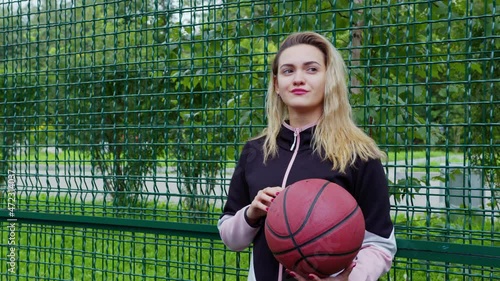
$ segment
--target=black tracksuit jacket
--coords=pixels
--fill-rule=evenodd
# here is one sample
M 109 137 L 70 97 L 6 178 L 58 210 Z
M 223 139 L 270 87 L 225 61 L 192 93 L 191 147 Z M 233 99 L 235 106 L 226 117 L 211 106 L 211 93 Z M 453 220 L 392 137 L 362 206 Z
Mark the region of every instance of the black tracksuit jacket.
M 388 185 L 384 170 L 380 160 L 363 161 L 359 159 L 343 173 L 332 170 L 332 162 L 322 160 L 312 149 L 312 141 L 314 126 L 293 132 L 290 126 L 283 125 L 279 134 L 277 141 L 279 148 L 278 156 L 268 159 L 267 163 L 263 165 L 263 146 L 264 138 L 254 139 L 245 144 L 231 180 L 227 201 L 224 207 L 222 216 L 232 216 L 241 209 L 249 205 L 260 190 L 267 187 L 282 186 L 288 165 L 292 163 L 284 187 L 300 180 L 311 178 L 321 178 L 338 184 L 346 189 L 357 201 L 362 210 L 365 220 L 366 230 L 380 237 L 388 238 L 393 230 L 393 226 L 390 216 L 390 204 L 388 194 Z M 269 249 L 266 242 L 263 228 L 262 226 L 253 241 L 253 264 L 256 280 L 277 280 L 279 264 Z

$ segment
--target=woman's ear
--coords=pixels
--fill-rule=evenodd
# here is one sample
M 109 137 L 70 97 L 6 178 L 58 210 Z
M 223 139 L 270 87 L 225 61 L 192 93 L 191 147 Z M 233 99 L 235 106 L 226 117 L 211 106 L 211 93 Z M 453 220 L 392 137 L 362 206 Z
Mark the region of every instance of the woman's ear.
M 279 89 L 277 80 L 277 76 L 275 75 L 273 75 L 273 81 L 274 89 L 275 93 L 279 96 Z

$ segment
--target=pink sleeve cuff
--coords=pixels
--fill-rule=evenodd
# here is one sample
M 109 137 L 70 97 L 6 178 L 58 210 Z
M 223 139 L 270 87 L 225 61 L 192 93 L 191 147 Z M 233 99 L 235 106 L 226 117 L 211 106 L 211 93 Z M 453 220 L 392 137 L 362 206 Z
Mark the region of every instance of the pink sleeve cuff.
M 389 254 L 373 245 L 367 245 L 362 247 L 354 261 L 356 265 L 352 271 L 349 276 L 349 281 L 374 281 L 378 280 L 381 276 L 389 271 L 392 265 L 392 258 Z
M 241 251 L 249 247 L 258 231 L 259 231 L 260 227 L 253 227 L 249 225 L 245 219 L 244 214 L 247 207 L 245 207 L 240 210 L 233 216 L 226 215 L 221 218 L 218 223 L 218 227 L 221 238 L 224 244 L 230 249 L 234 251 Z

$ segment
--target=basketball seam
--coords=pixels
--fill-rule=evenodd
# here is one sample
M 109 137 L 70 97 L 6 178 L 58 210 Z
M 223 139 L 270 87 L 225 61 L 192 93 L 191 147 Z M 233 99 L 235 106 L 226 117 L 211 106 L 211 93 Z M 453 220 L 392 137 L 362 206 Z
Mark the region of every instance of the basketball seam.
M 319 196 L 324 190 L 326 186 L 330 184 L 330 182 L 326 181 L 324 185 L 322 186 L 311 205 L 305 218 L 304 217 L 304 221 L 301 225 L 296 231 L 295 233 L 290 233 L 292 232 L 289 226 L 288 222 L 288 218 L 286 210 L 286 200 L 287 194 L 289 189 L 286 189 L 284 195 L 283 202 L 284 218 L 287 228 L 289 234 L 287 235 L 281 235 L 275 232 L 272 228 L 267 222 L 267 219 L 266 221 L 266 225 L 268 228 L 276 237 L 281 238 L 291 238 L 298 233 L 303 229 L 307 221 L 307 220 L 312 212 L 313 207 L 317 201 L 319 197 Z
M 294 239 L 292 238 L 294 237 L 281 237 L 284 238 L 291 238 L 294 243 L 295 248 L 293 248 L 286 250 L 278 252 L 273 252 L 273 254 L 278 255 L 285 254 L 294 250 L 298 247 L 302 247 L 307 245 L 317 240 L 318 239 L 322 238 L 322 236 L 334 230 L 338 227 L 345 223 L 350 218 L 359 210 L 359 206 L 355 206 L 357 207 L 347 216 L 341 221 L 337 224 L 319 234 L 315 237 L 299 245 L 296 244 Z M 302 257 L 304 255 L 299 251 Z
M 305 256 L 305 258 L 317 256 L 343 256 L 351 254 L 356 252 L 360 250 L 362 248 L 360 247 L 359 247 L 355 249 L 347 252 L 339 253 L 324 253 L 312 254 Z
M 315 237 L 299 245 L 295 237 L 299 233 L 305 228 L 308 222 L 309 218 L 313 215 L 314 207 L 322 194 L 331 182 L 326 181 L 318 191 L 309 208 L 302 222 L 296 230 L 292 233 L 292 228 L 289 222 L 289 215 L 287 212 L 287 200 L 289 188 L 286 189 L 283 195 L 283 200 L 282 204 L 283 210 L 283 217 L 288 235 L 279 235 L 271 226 L 268 222 L 268 220 L 265 221 L 265 226 L 270 233 L 272 235 L 278 239 L 289 239 L 292 244 L 292 248 L 277 252 L 272 252 L 276 258 L 279 256 L 296 250 L 299 256 L 292 267 L 294 271 L 302 261 L 304 262 L 319 274 L 324 275 L 328 275 L 319 270 L 309 259 L 313 257 L 336 257 L 347 256 L 355 253 L 360 250 L 360 247 L 339 253 L 331 253 L 325 252 L 305 255 L 302 249 L 302 247 L 306 246 L 322 238 L 349 221 L 354 215 L 360 212 L 360 208 L 357 204 L 353 210 L 339 222 L 315 236 Z
M 286 209 L 286 199 L 287 193 L 283 194 L 285 195 L 283 202 L 284 216 L 285 221 L 288 231 L 289 235 L 293 236 L 290 237 L 292 242 L 299 254 L 306 262 L 310 266 L 314 268 L 312 264 L 306 259 L 300 247 L 297 243 L 292 233 L 291 228 L 289 224 L 288 217 Z M 325 181 L 325 183 L 317 194 L 312 203 L 307 213 L 302 225 L 297 229 L 296 233 L 300 232 L 304 227 L 315 205 L 315 204 L 326 187 L 330 183 L 329 181 Z M 294 266 L 294 270 L 296 269 Z
M 317 267 L 310 263 L 308 260 L 309 257 L 326 256 L 343 256 L 351 254 L 357 252 L 361 247 L 358 248 L 349 252 L 346 252 L 342 254 L 337 254 L 325 253 L 310 255 L 298 259 L 295 263 L 293 267 L 295 270 L 301 261 L 305 260 L 308 265 L 314 270 L 318 273 L 322 275 L 330 275 L 330 274 L 320 271 Z
M 360 247 L 355 250 L 341 254 L 333 254 L 325 253 L 312 255 L 308 255 L 308 256 L 303 258 L 299 258 L 295 263 L 293 267 L 296 269 L 299 263 L 303 260 L 305 260 L 308 265 L 314 270 L 318 273 L 322 275 L 331 275 L 329 274 L 319 270 L 318 268 L 309 262 L 307 258 L 311 257 L 324 256 L 343 256 L 347 255 L 352 254 L 358 251 L 362 247 Z
M 312 239 L 306 242 L 301 245 L 296 249 L 299 253 L 302 258 L 299 258 L 294 265 L 294 270 L 296 270 L 298 263 L 302 260 L 303 260 L 312 268 L 318 273 L 322 275 L 329 275 L 319 270 L 314 264 L 309 261 L 308 257 L 312 256 L 310 255 L 306 256 L 302 253 L 301 248 L 301 247 L 311 243 L 323 236 L 344 223 L 348 220 L 348 218 L 352 217 L 354 213 L 358 210 L 359 206 L 356 206 L 355 210 L 352 212 L 345 218 L 339 223 L 335 226 L 324 232 Z M 351 254 L 360 249 L 360 247 L 358 248 L 350 251 L 335 255 L 334 254 L 330 254 L 322 253 L 321 256 L 332 256 L 332 255 L 336 256 L 345 255 Z M 278 255 L 280 254 L 276 254 L 274 255 Z M 292 240 L 294 240 L 293 237 Z M 311 255 L 314 256 L 316 255 Z
M 308 218 L 312 212 L 313 208 L 319 197 L 322 193 L 327 185 L 331 182 L 325 181 L 324 185 L 322 186 L 313 201 L 302 224 L 297 230 L 295 233 L 292 233 L 291 228 L 289 224 L 288 216 L 286 208 L 286 201 L 287 193 L 289 192 L 285 192 L 283 200 L 284 219 L 286 224 L 289 235 L 288 237 L 290 238 L 296 249 L 300 245 L 297 245 L 296 241 L 293 236 L 294 235 L 299 232 L 304 227 L 306 223 Z M 299 252 L 302 257 L 303 253 L 299 250 L 301 249 L 297 249 Z

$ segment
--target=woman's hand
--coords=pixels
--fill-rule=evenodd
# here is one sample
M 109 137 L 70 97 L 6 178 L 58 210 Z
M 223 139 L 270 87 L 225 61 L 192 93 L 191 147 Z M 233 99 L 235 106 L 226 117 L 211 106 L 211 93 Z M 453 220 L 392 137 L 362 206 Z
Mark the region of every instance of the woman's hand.
M 252 221 L 257 221 L 261 218 L 265 216 L 270 205 L 274 199 L 283 189 L 282 187 L 268 187 L 259 191 L 252 202 L 247 211 L 247 217 Z
M 334 277 L 329 277 L 322 279 L 321 279 L 317 276 L 313 274 L 309 274 L 308 279 L 302 277 L 292 271 L 286 270 L 287 273 L 297 280 L 302 281 L 312 280 L 317 281 L 348 281 L 349 276 L 356 264 L 353 261 L 350 266 L 345 269 L 342 273 Z

